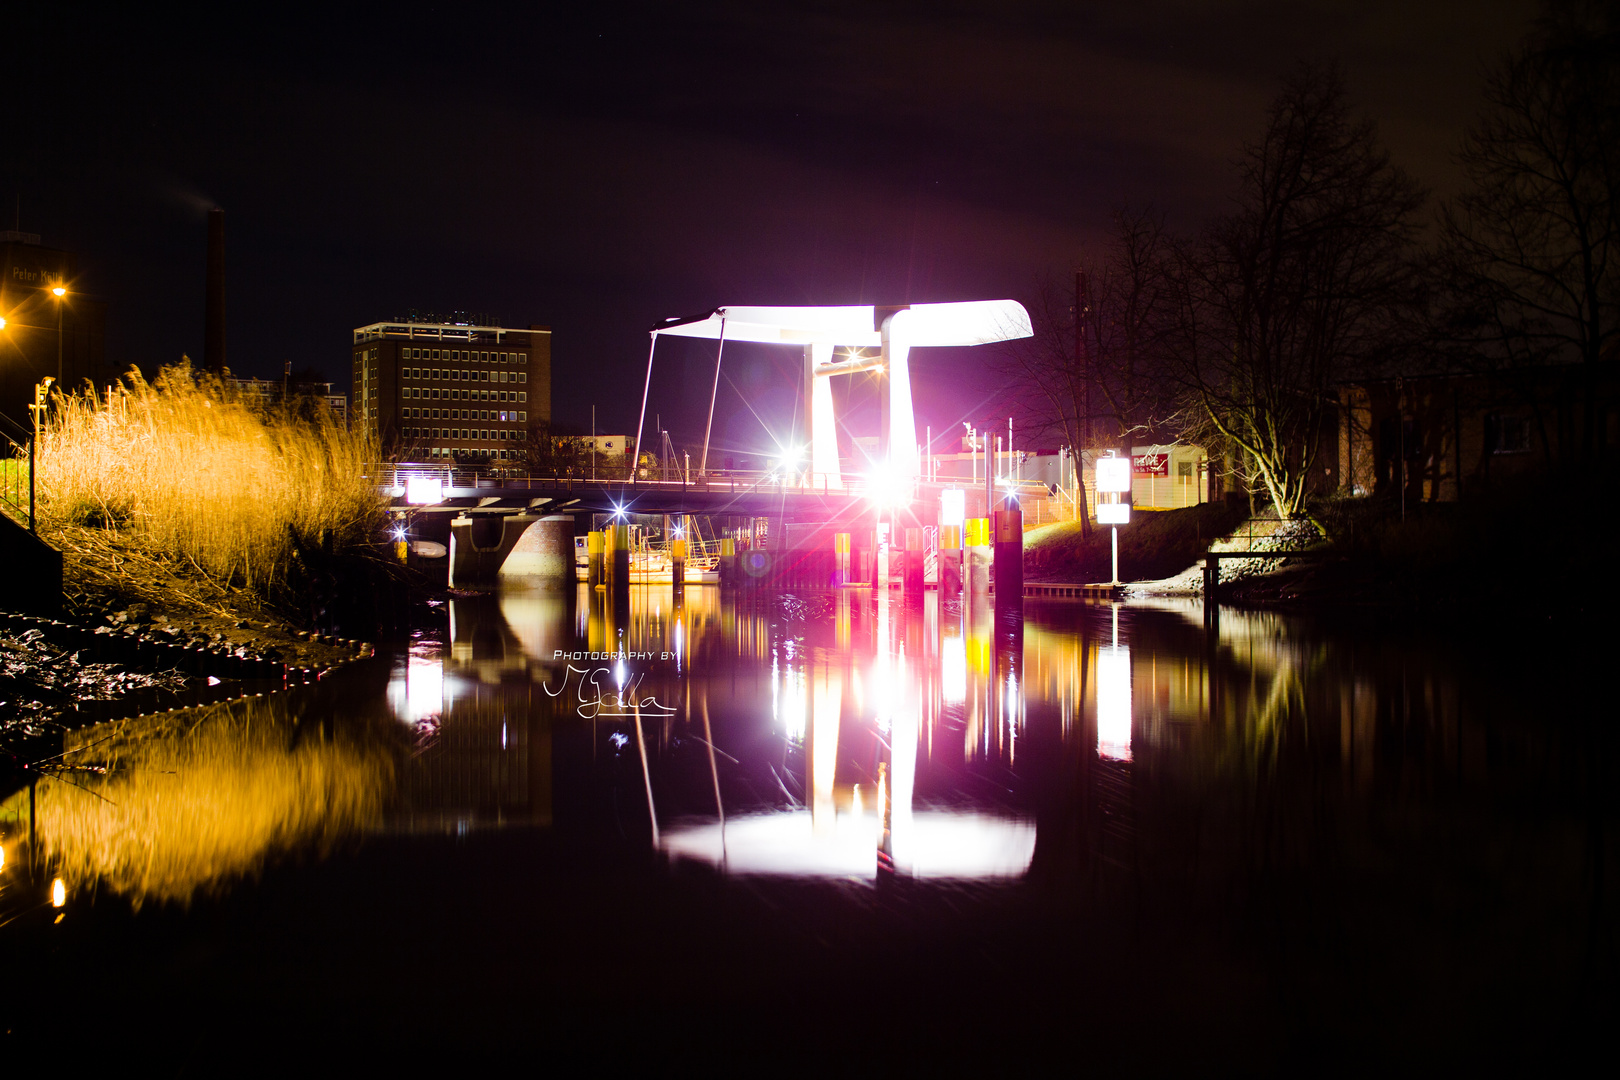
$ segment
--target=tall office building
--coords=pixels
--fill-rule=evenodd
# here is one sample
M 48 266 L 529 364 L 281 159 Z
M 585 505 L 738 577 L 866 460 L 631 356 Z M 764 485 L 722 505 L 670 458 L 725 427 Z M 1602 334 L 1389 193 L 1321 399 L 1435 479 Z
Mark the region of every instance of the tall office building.
M 377 323 L 354 329 L 350 423 L 365 424 L 384 451 L 399 460 L 445 463 L 499 463 L 522 460 L 522 449 L 536 429 L 548 427 L 551 415 L 551 330 L 544 325 L 518 329 L 483 324 L 495 320 L 453 321 L 417 321 L 411 319 Z

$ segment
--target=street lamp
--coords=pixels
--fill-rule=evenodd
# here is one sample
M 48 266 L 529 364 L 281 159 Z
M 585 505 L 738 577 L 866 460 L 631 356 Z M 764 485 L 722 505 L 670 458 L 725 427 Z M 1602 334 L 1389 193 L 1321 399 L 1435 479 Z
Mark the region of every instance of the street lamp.
M 57 299 L 58 363 L 56 381 L 60 387 L 63 383 L 63 309 L 65 304 L 66 289 L 60 282 L 49 289 L 50 293 Z

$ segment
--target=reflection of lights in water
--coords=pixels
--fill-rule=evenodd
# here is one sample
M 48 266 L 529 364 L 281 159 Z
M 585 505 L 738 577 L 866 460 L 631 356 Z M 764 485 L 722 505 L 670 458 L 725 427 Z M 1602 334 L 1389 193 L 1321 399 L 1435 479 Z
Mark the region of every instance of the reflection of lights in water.
M 685 646 L 684 619 L 677 619 L 675 624 L 674 633 L 675 656 L 677 673 L 681 672 L 684 656 Z
M 672 856 L 706 862 L 733 874 L 875 879 L 880 822 L 878 815 L 841 815 L 835 832 L 816 834 L 808 810 L 727 817 L 723 845 L 719 823 L 689 824 L 662 832 L 660 847 Z M 900 873 L 931 879 L 975 879 L 1017 877 L 1027 871 L 1034 851 L 1036 830 L 1031 822 L 983 814 L 920 810 L 912 815 L 906 862 L 895 865 Z
M 789 667 L 783 667 L 773 656 L 771 685 L 772 693 L 772 719 L 781 726 L 787 738 L 796 742 L 802 742 L 806 731 L 808 706 L 805 675 Z
M 835 815 L 833 791 L 836 769 L 840 722 L 842 681 L 839 672 L 823 670 L 814 684 L 811 741 L 811 756 L 812 818 L 818 833 L 824 833 L 832 828 Z
M 1097 673 L 1097 716 L 1098 752 L 1102 757 L 1123 761 L 1131 761 L 1131 726 L 1132 722 L 1131 669 L 1128 647 L 1115 645 L 1099 647 Z
M 1002 719 L 1009 751 L 1009 762 L 1015 758 L 1019 721 L 1022 711 L 1016 674 L 1009 672 L 1007 678 L 1002 704 Z
M 621 691 L 625 684 L 627 676 L 627 669 L 624 660 L 620 658 L 615 665 L 614 672 L 617 688 Z
M 3 871 L 5 864 L 5 850 L 3 845 L 0 845 L 0 871 Z
M 444 710 L 445 694 L 443 660 L 436 656 L 420 656 L 413 653 L 407 658 L 403 678 L 403 700 L 394 701 L 396 714 L 405 722 L 413 724 L 429 717 L 440 715 Z
M 65 884 L 62 878 L 58 877 L 53 880 L 51 888 L 51 902 L 53 907 L 59 908 L 65 906 L 66 892 Z
M 967 679 L 966 642 L 959 636 L 945 638 L 942 643 L 941 660 L 941 690 L 943 701 L 947 704 L 961 704 L 966 701 Z
M 504 751 L 508 746 L 508 735 L 507 724 L 503 721 L 501 728 L 501 747 Z

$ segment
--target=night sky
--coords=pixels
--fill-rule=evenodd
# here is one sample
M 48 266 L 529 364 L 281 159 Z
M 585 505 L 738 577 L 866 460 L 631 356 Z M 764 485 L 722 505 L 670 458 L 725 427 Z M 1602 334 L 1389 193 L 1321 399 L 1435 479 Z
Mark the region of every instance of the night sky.
M 389 5 L 304 16 L 282 6 L 250 16 L 223 4 L 202 18 L 38 4 L 13 12 L 3 158 L 6 201 L 21 196 L 21 227 L 78 254 L 81 290 L 108 302 L 108 359 L 150 367 L 202 351 L 205 208 L 227 210 L 229 363 L 238 374 L 279 375 L 283 361 L 324 371 L 346 389 L 350 329 L 413 309 L 489 311 L 513 327 L 543 322 L 554 327 L 555 420 L 583 428 L 633 430 L 650 326 L 660 318 L 732 304 L 892 303 L 1031 296 L 1048 273 L 1063 278 L 1103 237 L 1119 200 L 1158 204 L 1181 230 L 1222 211 L 1233 192 L 1232 154 L 1258 130 L 1281 75 L 1301 59 L 1340 59 L 1357 102 L 1377 123 L 1396 160 L 1439 194 L 1458 183 L 1449 155 L 1479 104 L 1481 65 L 1515 44 L 1536 12 L 1532 2 L 1449 3 L 1320 3 L 567 5 Z M 787 351 L 729 348 L 716 439 L 729 449 L 761 448 L 792 411 Z M 978 352 L 916 360 L 919 427 L 990 419 L 998 390 Z M 679 438 L 700 437 L 712 369 L 712 343 L 661 343 L 651 408 Z

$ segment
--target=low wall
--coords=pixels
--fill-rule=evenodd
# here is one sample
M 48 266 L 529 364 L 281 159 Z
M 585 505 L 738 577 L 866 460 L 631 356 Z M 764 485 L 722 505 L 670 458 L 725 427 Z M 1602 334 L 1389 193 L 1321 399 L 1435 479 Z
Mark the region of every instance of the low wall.
M 52 617 L 59 615 L 62 609 L 63 564 L 61 553 L 43 542 L 4 513 L 0 513 L 0 564 L 5 566 L 7 573 L 0 605 L 11 610 Z

